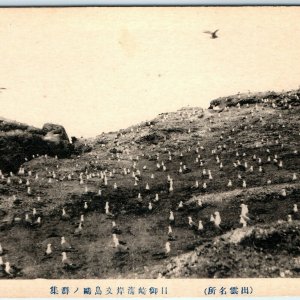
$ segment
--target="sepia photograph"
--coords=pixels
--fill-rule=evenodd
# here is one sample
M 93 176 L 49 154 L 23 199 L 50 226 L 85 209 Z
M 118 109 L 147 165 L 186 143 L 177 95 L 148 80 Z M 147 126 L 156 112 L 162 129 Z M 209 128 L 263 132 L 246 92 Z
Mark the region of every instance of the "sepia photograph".
M 4 280 L 63 279 L 183 279 L 300 278 L 300 77 L 300 7 L 85 7 L 54 8 L 0 8 L 0 64 L 0 278 Z

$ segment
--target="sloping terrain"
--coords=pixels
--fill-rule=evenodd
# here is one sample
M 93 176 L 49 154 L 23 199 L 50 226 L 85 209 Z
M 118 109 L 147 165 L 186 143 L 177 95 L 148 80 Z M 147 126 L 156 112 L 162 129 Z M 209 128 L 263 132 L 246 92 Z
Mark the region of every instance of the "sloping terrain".
M 194 277 L 198 278 L 225 277 L 298 277 L 300 273 L 300 248 L 298 207 L 300 203 L 299 167 L 300 163 L 299 145 L 300 141 L 300 90 L 282 93 L 246 95 L 237 95 L 221 99 L 213 101 L 209 110 L 187 107 L 173 113 L 163 113 L 153 120 L 116 132 L 102 134 L 84 144 L 90 152 L 65 158 L 38 155 L 30 161 L 23 163 L 18 173 L 3 172 L 0 182 L 0 242 L 3 249 L 2 260 L 13 265 L 9 274 L 1 266 L 0 275 L 4 278 L 120 278 Z M 247 205 L 248 211 L 241 218 L 243 205 Z M 44 255 L 49 243 L 52 253 Z M 61 243 L 61 237 L 65 238 L 70 247 Z M 72 263 L 62 259 L 63 251 Z

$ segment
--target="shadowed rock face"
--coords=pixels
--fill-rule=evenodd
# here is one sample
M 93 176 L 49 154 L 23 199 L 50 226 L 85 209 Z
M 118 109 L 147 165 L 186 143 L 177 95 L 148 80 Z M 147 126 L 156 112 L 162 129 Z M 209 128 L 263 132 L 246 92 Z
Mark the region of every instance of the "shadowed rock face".
M 68 141 L 69 143 L 69 139 L 67 134 L 63 126 L 58 125 L 49 123 L 45 123 L 47 124 L 44 124 L 42 130 L 47 134 L 44 136 L 44 140 L 46 140 L 54 142 Z
M 65 130 L 62 126 L 48 123 L 44 125 L 42 129 L 37 128 L 20 123 L 6 120 L 1 118 L 0 121 L 0 169 L 4 171 L 9 171 L 16 172 L 21 164 L 25 161 L 26 157 L 29 161 L 33 155 L 42 155 L 47 154 L 54 157 L 56 155 L 62 158 L 67 158 L 72 154 L 73 146 L 70 142 L 67 134 Z
M 75 137 L 71 137 L 73 148 L 74 146 L 74 154 L 79 155 L 83 154 L 81 153 L 86 153 L 91 151 L 92 149 L 92 147 L 86 143 L 83 139 L 79 139 Z

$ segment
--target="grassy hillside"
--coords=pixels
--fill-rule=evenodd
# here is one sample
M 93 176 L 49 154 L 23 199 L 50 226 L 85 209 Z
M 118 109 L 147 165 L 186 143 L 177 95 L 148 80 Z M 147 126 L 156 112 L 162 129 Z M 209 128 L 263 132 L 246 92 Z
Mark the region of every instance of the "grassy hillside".
M 23 164 L 24 174 L 4 174 L 0 180 L 0 242 L 4 250 L 2 258 L 21 269 L 8 276 L 3 269 L 0 273 L 2 277 L 41 278 L 110 278 L 205 277 L 298 277 L 300 270 L 300 248 L 298 212 L 293 212 L 294 204 L 300 205 L 299 165 L 300 125 L 300 90 L 268 97 L 262 94 L 243 96 L 231 96 L 235 104 L 225 98 L 220 102 L 212 102 L 211 109 L 206 110 L 187 107 L 176 112 L 160 114 L 156 119 L 115 132 L 100 135 L 87 142 L 92 151 L 67 159 L 40 156 Z M 62 236 L 73 246 L 66 256 L 75 264 L 69 267 L 62 263 Z M 249 213 L 246 228 L 240 222 L 241 204 L 248 205 Z M 220 212 L 221 222 L 218 228 L 210 219 L 215 212 Z M 44 254 L 50 242 L 53 252 L 48 257 Z M 116 233 L 120 246 L 115 247 L 112 233 Z M 170 241 L 170 252 L 165 254 L 165 243 Z M 174 222 L 169 221 L 170 211 L 174 214 Z M 258 101 L 245 101 L 246 97 L 258 99 Z M 173 180 L 173 192 L 167 176 Z M 201 219 L 204 228 L 199 230 L 198 225 Z M 108 201 L 109 213 L 105 213 L 105 206 Z M 113 220 L 119 229 L 112 229 Z M 76 230 L 81 221 L 82 231 Z M 195 223 L 190 227 L 188 217 Z M 42 223 L 35 224 L 39 216 Z M 169 224 L 173 234 L 168 234 Z M 62 217 L 63 207 L 67 215 Z M 24 220 L 27 213 L 30 221 Z M 227 186 L 230 179 L 233 186 Z

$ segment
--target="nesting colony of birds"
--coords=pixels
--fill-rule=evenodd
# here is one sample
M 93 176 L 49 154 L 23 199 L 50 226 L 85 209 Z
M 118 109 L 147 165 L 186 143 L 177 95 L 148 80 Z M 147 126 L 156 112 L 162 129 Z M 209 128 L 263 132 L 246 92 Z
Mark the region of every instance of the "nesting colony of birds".
M 117 132 L 104 133 L 85 142 L 91 151 L 63 158 L 38 153 L 26 159 L 16 172 L 1 170 L 0 178 L 0 277 L 6 278 L 157 278 L 194 277 L 198 278 L 247 277 L 298 277 L 300 273 L 300 233 L 299 228 L 300 188 L 299 183 L 300 143 L 300 90 L 278 93 L 237 95 L 212 101 L 210 109 L 186 107 L 176 112 L 161 114 L 156 118 Z

